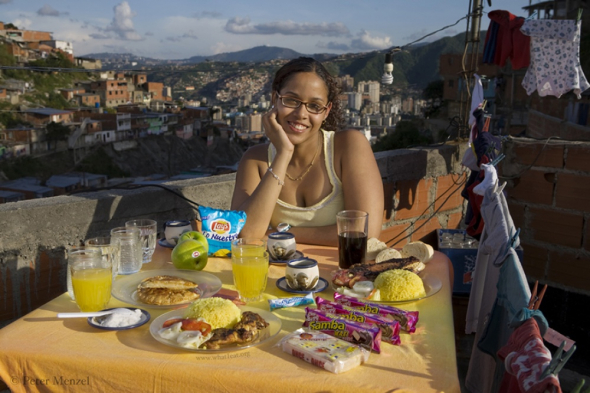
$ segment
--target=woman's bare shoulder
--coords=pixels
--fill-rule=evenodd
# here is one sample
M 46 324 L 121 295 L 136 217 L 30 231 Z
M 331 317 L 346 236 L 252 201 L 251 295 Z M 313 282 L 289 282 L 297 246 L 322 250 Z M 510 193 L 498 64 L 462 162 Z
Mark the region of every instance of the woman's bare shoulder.
M 269 143 L 264 143 L 262 144 L 258 144 L 251 147 L 243 154 L 242 160 L 262 161 L 266 163 L 268 160 L 268 153 Z
M 334 140 L 335 147 L 336 151 L 342 151 L 350 149 L 357 149 L 360 147 L 371 147 L 364 133 L 358 130 L 352 129 L 347 129 L 335 133 Z

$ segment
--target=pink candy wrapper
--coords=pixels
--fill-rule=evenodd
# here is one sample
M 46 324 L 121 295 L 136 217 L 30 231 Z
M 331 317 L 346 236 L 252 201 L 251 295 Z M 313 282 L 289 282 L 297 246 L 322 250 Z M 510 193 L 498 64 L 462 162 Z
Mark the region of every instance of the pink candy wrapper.
M 306 314 L 303 326 L 333 336 L 360 346 L 360 347 L 380 353 L 381 335 L 381 331 L 377 326 L 370 324 L 350 321 L 346 319 L 342 319 L 335 315 L 325 313 L 316 309 L 311 309 L 306 306 Z
M 316 303 L 318 310 L 335 315 L 339 318 L 342 318 L 350 320 L 354 322 L 360 322 L 374 325 L 380 328 L 382 335 L 381 337 L 382 341 L 390 343 L 394 345 L 400 345 L 401 341 L 399 336 L 400 324 L 398 321 L 383 317 L 377 314 L 371 314 L 356 310 L 346 306 L 317 297 L 316 298 Z
M 381 304 L 362 301 L 356 298 L 340 294 L 336 292 L 334 295 L 335 302 L 342 305 L 350 307 L 357 310 L 372 314 L 378 314 L 386 318 L 399 321 L 401 328 L 409 333 L 415 332 L 419 315 L 419 311 L 405 311 L 392 306 Z

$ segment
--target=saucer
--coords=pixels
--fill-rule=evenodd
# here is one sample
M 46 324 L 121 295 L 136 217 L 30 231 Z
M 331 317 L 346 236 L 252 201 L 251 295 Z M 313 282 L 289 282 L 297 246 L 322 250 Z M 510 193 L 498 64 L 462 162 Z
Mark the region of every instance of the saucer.
M 173 248 L 176 246 L 169 243 L 168 242 L 165 238 L 161 239 L 158 239 L 158 244 L 163 247 L 169 248 Z
M 142 315 L 140 321 L 134 324 L 120 327 L 109 327 L 100 325 L 96 320 L 97 317 L 91 317 L 87 318 L 88 324 L 94 327 L 99 329 L 115 331 L 132 329 L 143 325 L 149 321 L 151 316 L 146 310 L 140 309 Z M 128 309 L 134 310 L 138 308 L 132 307 L 125 307 Z M 107 309 L 105 310 L 111 310 Z
M 323 278 L 319 278 L 318 282 L 314 288 L 310 290 L 299 290 L 291 289 L 287 284 L 284 276 L 276 281 L 276 286 L 280 289 L 287 292 L 303 294 L 313 293 L 317 292 L 321 292 L 325 290 L 328 286 L 328 281 Z
M 271 258 L 269 253 L 269 262 L 275 264 L 286 264 L 288 261 L 303 258 L 304 256 L 304 254 L 300 251 L 295 251 L 295 252 L 291 258 L 290 259 L 280 260 L 273 259 Z

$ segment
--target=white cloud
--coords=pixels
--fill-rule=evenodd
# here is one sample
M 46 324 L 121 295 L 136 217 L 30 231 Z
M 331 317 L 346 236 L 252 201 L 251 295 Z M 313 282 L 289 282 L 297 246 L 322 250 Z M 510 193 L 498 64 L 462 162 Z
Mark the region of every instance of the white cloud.
M 213 54 L 217 54 L 238 51 L 243 50 L 246 48 L 239 45 L 222 43 L 223 42 L 218 42 L 211 46 L 211 50 Z
M 144 39 L 135 31 L 132 19 L 136 14 L 131 9 L 127 1 L 124 1 L 114 7 L 114 12 L 115 14 L 111 23 L 105 30 L 114 32 L 120 39 L 131 41 L 139 41 Z
M 370 35 L 367 31 L 363 30 L 358 34 L 358 38 L 353 39 L 351 42 L 351 47 L 356 49 L 365 50 L 374 50 L 385 49 L 393 46 L 391 38 L 387 36 L 383 37 L 374 37 Z
M 196 33 L 192 30 L 187 31 L 189 32 L 183 34 L 181 37 L 184 38 L 198 39 L 198 37 Z
M 54 16 L 56 17 L 60 15 L 60 12 L 50 6 L 51 5 L 45 4 L 44 6 L 37 11 L 37 14 L 41 16 Z
M 326 49 L 340 51 L 347 51 L 351 48 L 346 44 L 344 43 L 340 43 L 332 41 L 326 43 L 322 41 L 319 41 L 315 46 L 322 49 Z
M 252 25 L 248 17 L 245 18 L 235 17 L 228 20 L 225 29 L 228 32 L 236 34 L 259 34 L 270 35 L 274 34 L 291 35 L 311 35 L 334 36 L 349 35 L 349 30 L 343 23 L 337 22 L 329 23 L 325 22 L 317 24 L 313 23 L 299 23 L 288 20 Z
M 20 29 L 28 29 L 33 23 L 31 19 L 25 18 L 20 19 L 20 18 L 13 21 L 12 24 L 16 26 Z

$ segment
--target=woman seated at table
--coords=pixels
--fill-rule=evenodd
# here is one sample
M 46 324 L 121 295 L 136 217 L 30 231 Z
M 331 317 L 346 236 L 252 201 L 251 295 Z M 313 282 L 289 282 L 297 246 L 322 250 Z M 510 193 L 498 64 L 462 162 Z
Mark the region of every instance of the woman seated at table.
M 337 83 L 321 63 L 311 58 L 300 57 L 289 62 L 277 71 L 272 85 L 271 110 L 262 116 L 263 126 L 270 143 L 253 146 L 243 156 L 239 165 L 232 202 L 232 209 L 246 211 L 247 219 L 239 237 L 263 238 L 269 229 L 274 232 L 280 222 L 291 225 L 290 231 L 300 243 L 337 246 L 338 242 L 336 226 L 336 214 L 342 210 L 361 210 L 369 213 L 368 237 L 379 237 L 384 206 L 382 181 L 371 147 L 364 134 L 356 130 L 341 130 L 344 121 Z

